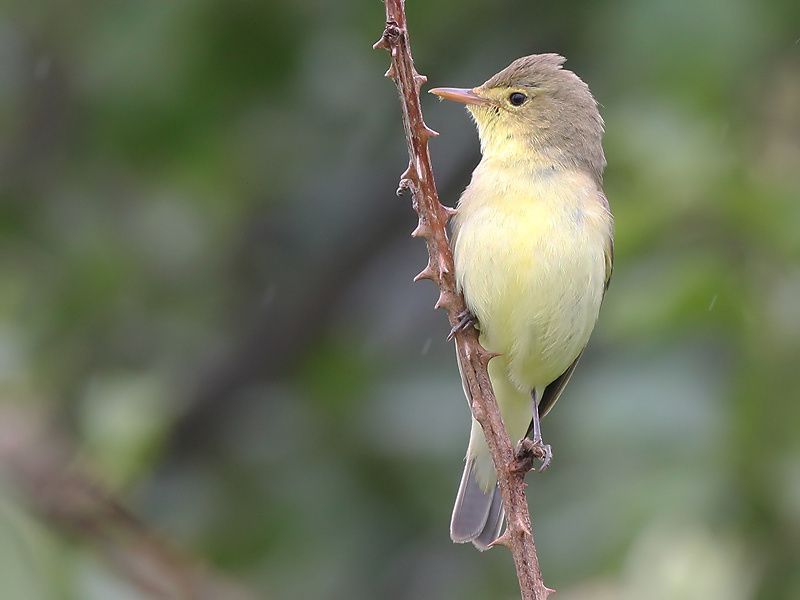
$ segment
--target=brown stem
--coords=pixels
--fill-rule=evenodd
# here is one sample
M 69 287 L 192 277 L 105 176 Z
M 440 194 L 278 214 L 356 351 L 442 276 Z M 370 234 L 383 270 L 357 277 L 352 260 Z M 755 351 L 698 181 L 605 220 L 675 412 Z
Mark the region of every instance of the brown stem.
M 429 257 L 428 264 L 414 280 L 430 279 L 438 285 L 440 292 L 435 308 L 445 308 L 451 325 L 455 326 L 466 307 L 464 299 L 456 287 L 453 259 L 446 230 L 446 223 L 455 211 L 440 204 L 435 184 L 427 141 L 437 134 L 424 124 L 418 93 L 427 79 L 415 70 L 411 53 L 403 0 L 386 0 L 386 26 L 382 36 L 373 47 L 387 49 L 391 55 L 391 66 L 385 75 L 395 81 L 400 97 L 410 165 L 401 176 L 398 193 L 408 188 L 412 191 L 413 206 L 419 217 L 419 223 L 412 236 L 425 238 Z M 475 328 L 470 327 L 455 334 L 455 341 L 463 376 L 470 394 L 472 414 L 481 425 L 495 466 L 507 516 L 507 530 L 496 543 L 507 546 L 512 554 L 523 600 L 545 600 L 551 591 L 542 580 L 524 488 L 525 469 L 521 469 L 502 421 L 487 371 L 488 363 L 494 355 L 480 346 Z

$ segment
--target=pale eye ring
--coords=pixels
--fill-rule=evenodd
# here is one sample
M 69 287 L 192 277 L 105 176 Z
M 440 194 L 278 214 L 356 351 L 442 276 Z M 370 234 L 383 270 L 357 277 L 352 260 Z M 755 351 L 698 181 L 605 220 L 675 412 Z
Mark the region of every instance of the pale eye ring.
M 520 106 L 527 100 L 527 96 L 520 92 L 512 92 L 509 97 L 509 102 L 514 106 Z

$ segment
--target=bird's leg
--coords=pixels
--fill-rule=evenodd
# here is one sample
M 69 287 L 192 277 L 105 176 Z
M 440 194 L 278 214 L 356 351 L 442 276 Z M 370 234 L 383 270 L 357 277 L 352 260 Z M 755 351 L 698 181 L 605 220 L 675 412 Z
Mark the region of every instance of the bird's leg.
M 541 425 L 536 395 L 536 391 L 532 390 L 531 394 L 532 402 L 532 422 L 528 434 L 520 442 L 517 448 L 515 457 L 516 465 L 516 469 L 526 472 L 533 469 L 533 460 L 538 458 L 541 462 L 539 468 L 540 472 L 546 470 L 549 466 L 553 455 L 551 446 L 543 442 L 541 430 Z
M 535 389 L 532 392 L 532 440 L 534 454 L 541 460 L 541 464 L 539 470 L 543 471 L 547 469 L 552 459 L 552 449 L 550 445 L 544 443 L 542 437 L 540 417 L 537 403 Z
M 457 333 L 466 329 L 470 326 L 476 327 L 477 323 L 477 319 L 468 308 L 466 309 L 457 316 L 458 321 L 456 323 L 451 329 L 447 337 L 447 341 L 452 341 L 456 334 Z

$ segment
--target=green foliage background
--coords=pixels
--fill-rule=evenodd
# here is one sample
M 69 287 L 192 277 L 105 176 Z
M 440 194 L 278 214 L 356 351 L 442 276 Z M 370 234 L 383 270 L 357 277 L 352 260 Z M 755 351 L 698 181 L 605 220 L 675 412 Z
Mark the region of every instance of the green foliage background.
M 432 286 L 409 281 L 425 262 L 423 245 L 407 237 L 415 222 L 408 201 L 392 195 L 406 159 L 394 87 L 382 77 L 388 57 L 369 48 L 383 30 L 380 2 L 257 2 L 252 0 L 11 2 L 0 10 L 0 394 L 3 403 L 44 411 L 79 442 L 78 458 L 142 517 L 176 542 L 267 598 L 515 598 L 516 584 L 508 555 L 450 545 L 447 528 L 469 424 L 443 315 L 432 310 Z M 474 85 L 522 54 L 557 50 L 592 87 L 606 118 L 607 192 L 617 219 L 615 276 L 588 354 L 561 403 L 544 424 L 556 456 L 551 471 L 530 477 L 530 497 L 544 574 L 560 600 L 617 599 L 789 600 L 800 596 L 800 3 L 795 0 L 628 0 L 555 2 L 410 0 L 407 7 L 417 67 L 435 85 Z M 141 597 L 78 540 L 47 528 L 6 482 L 0 488 L 0 578 L 6 599 L 100 599 Z M 443 199 L 453 205 L 478 157 L 476 137 L 464 113 L 425 98 L 427 123 L 442 134 L 431 146 Z

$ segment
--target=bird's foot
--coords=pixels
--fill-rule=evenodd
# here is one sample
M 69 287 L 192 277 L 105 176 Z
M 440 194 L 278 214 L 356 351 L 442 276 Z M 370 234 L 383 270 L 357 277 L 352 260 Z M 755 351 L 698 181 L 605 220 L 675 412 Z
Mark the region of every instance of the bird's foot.
M 515 461 L 514 470 L 519 472 L 526 473 L 532 470 L 537 470 L 534 463 L 538 460 L 541 461 L 538 470 L 540 472 L 545 471 L 549 466 L 552 460 L 553 455 L 552 448 L 549 444 L 545 444 L 541 438 L 535 439 L 525 438 L 521 439 L 515 451 Z
M 447 341 L 452 341 L 457 333 L 466 329 L 471 326 L 475 327 L 477 324 L 477 319 L 467 308 L 457 316 L 457 322 L 451 329 L 447 337 Z
M 541 461 L 538 471 L 542 472 L 548 468 L 551 462 L 553 454 L 551 446 L 543 442 L 536 389 L 531 391 L 531 402 L 532 420 L 527 434 L 519 443 L 515 453 L 514 470 L 523 474 L 535 469 L 534 464 L 536 460 Z

